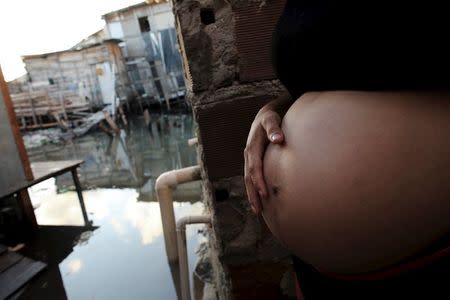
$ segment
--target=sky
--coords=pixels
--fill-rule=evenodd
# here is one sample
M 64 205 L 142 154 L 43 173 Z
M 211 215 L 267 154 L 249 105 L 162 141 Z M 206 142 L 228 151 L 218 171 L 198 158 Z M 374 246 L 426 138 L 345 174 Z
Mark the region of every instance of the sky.
M 142 0 L 0 0 L 0 63 L 6 80 L 10 81 L 24 74 L 25 70 L 21 59 L 21 55 L 37 54 L 64 50 L 73 46 L 84 38 L 104 27 L 104 22 L 100 17 L 106 13 L 144 1 Z

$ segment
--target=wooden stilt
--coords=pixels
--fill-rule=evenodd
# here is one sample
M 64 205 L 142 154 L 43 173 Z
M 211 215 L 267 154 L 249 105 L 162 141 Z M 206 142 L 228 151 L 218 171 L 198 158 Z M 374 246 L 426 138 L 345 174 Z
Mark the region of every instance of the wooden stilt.
M 114 135 L 114 133 L 111 129 L 107 127 L 103 121 L 102 120 L 99 124 L 99 128 L 105 132 L 109 134 Z
M 33 125 L 37 125 L 38 123 L 37 121 L 35 108 L 33 98 L 31 92 L 31 87 L 29 87 L 29 98 L 30 106 L 32 110 L 32 113 Z
M 42 115 L 39 115 L 38 118 L 39 126 L 42 127 L 43 123 L 42 119 Z
M 66 122 L 62 119 L 60 117 L 59 113 L 56 112 L 52 114 L 55 119 L 58 123 L 60 127 L 64 129 L 68 129 L 68 125 L 67 122 Z
M 109 113 L 110 112 L 104 111 L 105 118 L 107 122 L 112 129 L 116 134 L 120 133 L 120 130 L 114 121 L 111 117 Z
M 147 109 L 145 109 L 144 114 L 143 112 L 145 123 L 147 126 L 148 126 L 150 122 L 150 117 L 149 113 Z
M 84 221 L 86 226 L 90 226 L 90 222 L 88 218 L 83 198 L 81 185 L 78 177 L 77 170 L 78 169 L 74 168 L 72 169 L 71 170 L 72 176 L 75 186 L 80 204 L 81 209 Z
M 170 106 L 170 102 L 169 98 L 165 95 L 165 99 L 167 110 L 170 111 L 171 107 Z
M 125 115 L 121 105 L 119 105 L 118 110 L 120 114 L 121 118 L 122 121 L 125 127 L 129 126 L 128 125 L 128 123 Z

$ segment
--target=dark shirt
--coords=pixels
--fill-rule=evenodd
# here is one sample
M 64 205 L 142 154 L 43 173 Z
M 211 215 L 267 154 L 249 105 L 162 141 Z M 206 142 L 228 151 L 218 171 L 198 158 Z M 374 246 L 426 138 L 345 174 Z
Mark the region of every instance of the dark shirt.
M 273 37 L 272 59 L 275 73 L 295 99 L 306 91 L 325 90 L 376 90 L 446 88 L 450 83 L 450 48 L 448 41 L 450 34 L 450 21 L 449 10 L 444 7 L 445 1 L 430 0 L 425 2 L 416 3 L 412 1 L 378 0 L 287 0 L 284 11 L 278 22 Z

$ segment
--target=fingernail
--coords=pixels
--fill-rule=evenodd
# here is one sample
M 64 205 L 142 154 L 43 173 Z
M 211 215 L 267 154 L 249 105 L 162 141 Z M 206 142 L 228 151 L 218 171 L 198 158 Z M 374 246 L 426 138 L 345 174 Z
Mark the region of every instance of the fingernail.
M 276 140 L 281 139 L 281 134 L 277 133 L 273 133 L 270 137 L 271 141 L 275 141 Z

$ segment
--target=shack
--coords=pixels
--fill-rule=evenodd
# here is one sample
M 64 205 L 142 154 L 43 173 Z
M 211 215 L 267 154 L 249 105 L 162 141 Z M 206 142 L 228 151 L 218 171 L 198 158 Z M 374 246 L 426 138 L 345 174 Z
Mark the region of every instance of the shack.
M 12 92 L 11 96 L 20 127 L 24 129 L 30 129 L 56 126 L 61 118 L 67 120 L 85 117 L 87 112 L 96 110 L 108 105 L 115 107 L 121 102 L 127 102 L 131 94 L 128 76 L 119 44 L 122 41 L 115 39 L 109 39 L 101 41 L 101 33 L 98 32 L 68 50 L 34 55 L 27 55 L 22 57 L 28 74 L 9 83 Z
M 132 84 L 132 88 L 141 98 L 145 100 L 144 105 L 156 102 L 169 104 L 171 100 L 184 101 L 185 87 L 181 57 L 178 47 L 172 5 L 168 0 L 147 1 L 108 13 L 102 16 L 106 23 L 105 32 L 107 38 L 123 40 L 124 44 L 120 44 L 124 57 L 127 70 Z

